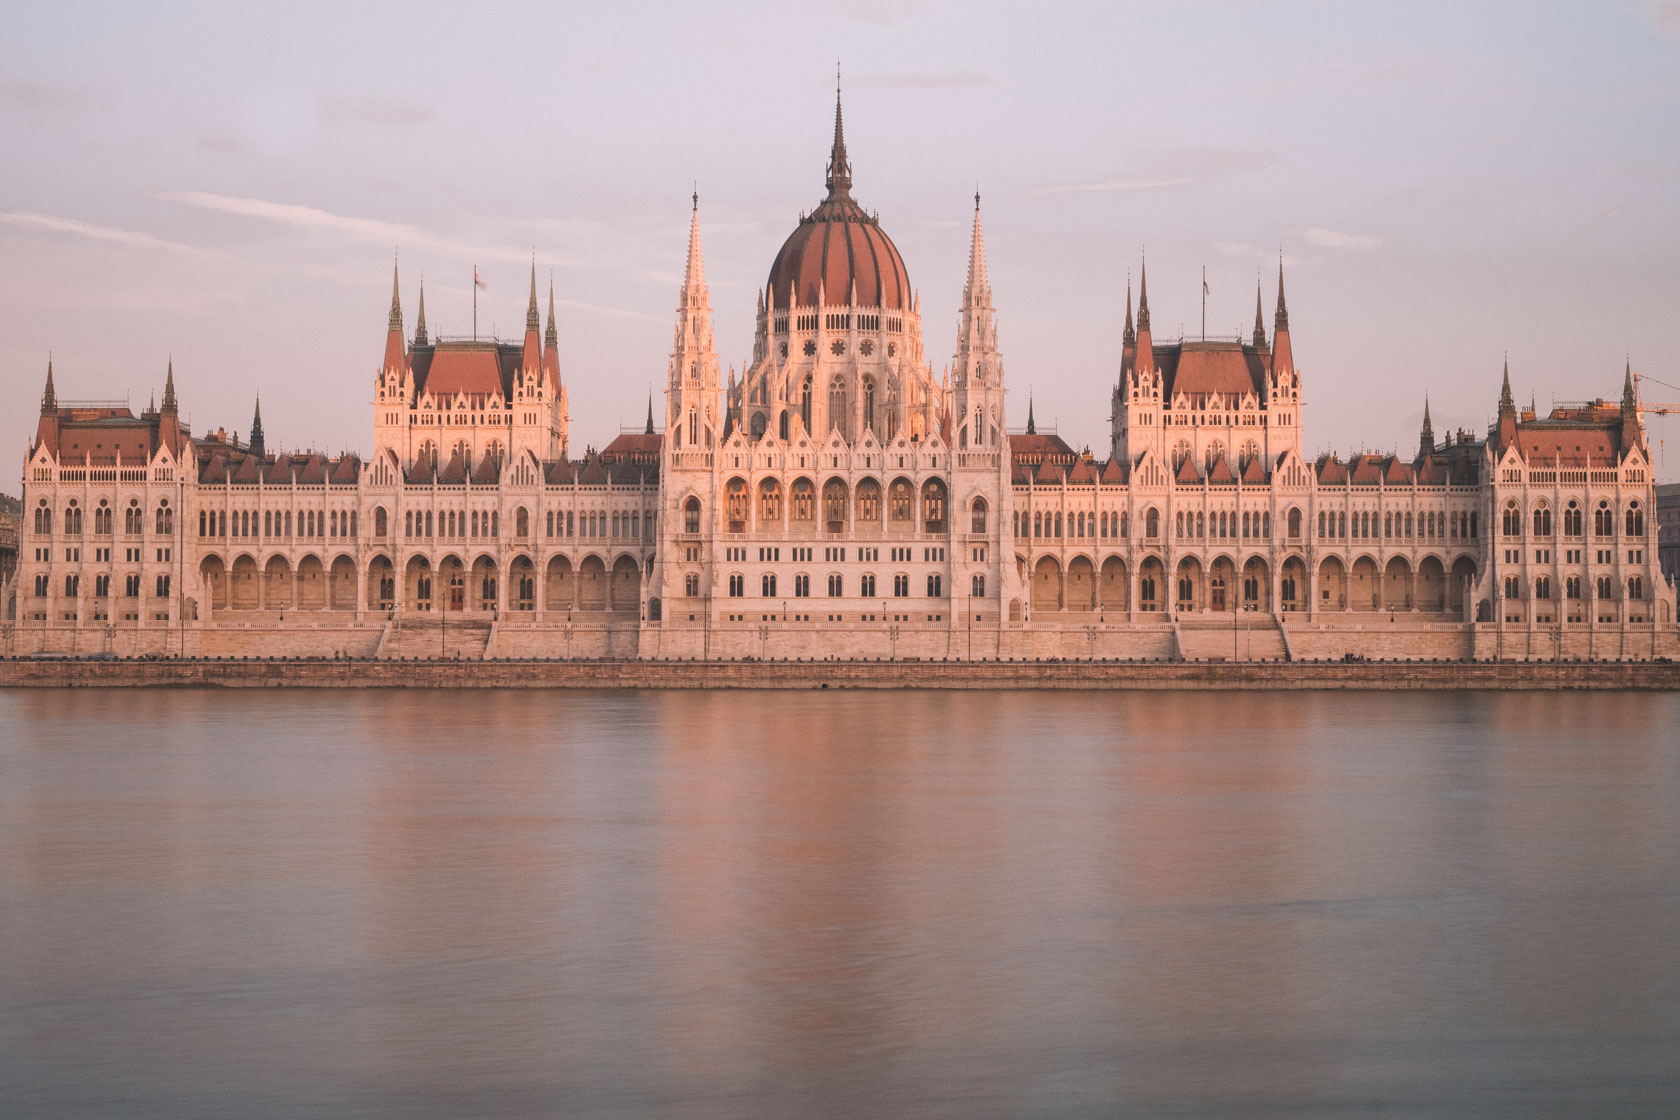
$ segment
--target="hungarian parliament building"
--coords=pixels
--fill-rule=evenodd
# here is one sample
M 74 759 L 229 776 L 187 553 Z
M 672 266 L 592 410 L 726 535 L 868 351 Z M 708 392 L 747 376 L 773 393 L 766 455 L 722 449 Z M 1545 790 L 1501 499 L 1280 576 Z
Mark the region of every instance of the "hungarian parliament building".
M 891 238 L 857 201 L 837 102 L 825 196 L 785 240 L 758 295 L 752 362 L 725 380 L 716 351 L 695 200 L 661 418 L 580 455 L 571 437 L 551 287 L 543 323 L 534 269 L 521 342 L 429 337 L 422 292 L 410 335 L 395 278 L 383 357 L 372 378 L 374 442 L 368 458 L 269 450 L 258 407 L 245 440 L 184 426 L 171 364 L 156 406 L 59 400 L 49 361 L 38 427 L 25 461 L 18 566 L 4 592 L 5 652 L 213 657 L 787 659 L 1647 659 L 1680 655 L 1673 586 L 1659 575 L 1653 472 L 1631 374 L 1625 369 L 1620 396 L 1537 412 L 1514 403 L 1507 369 L 1493 426 L 1436 437 L 1426 408 L 1415 454 L 1304 455 L 1305 379 L 1294 357 L 1281 266 L 1269 332 L 1258 300 L 1251 338 L 1155 341 L 1144 272 L 1115 349 L 1110 445 L 1101 459 L 1009 415 L 977 195 L 954 354 L 939 374 L 925 352 L 919 295 Z

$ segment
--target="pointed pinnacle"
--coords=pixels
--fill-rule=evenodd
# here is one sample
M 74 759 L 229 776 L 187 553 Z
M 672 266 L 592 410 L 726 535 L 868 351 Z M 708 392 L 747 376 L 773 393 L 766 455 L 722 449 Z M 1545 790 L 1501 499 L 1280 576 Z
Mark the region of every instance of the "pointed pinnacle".
M 417 310 L 417 322 L 414 343 L 418 345 L 425 345 L 429 342 L 425 320 L 423 272 L 421 276 Z
M 535 259 L 533 254 L 530 278 L 530 284 L 526 326 L 527 331 L 533 332 L 541 329 L 537 298 Z
M 393 292 L 388 326 L 390 330 L 401 332 L 402 328 L 402 317 L 400 305 L 399 282 L 398 264 L 394 256 L 393 271 Z
M 838 62 L 837 65 L 836 104 L 834 135 L 827 177 L 827 185 L 831 197 L 848 195 L 851 185 L 850 169 L 847 162 L 845 145 L 843 135 L 843 121 Z
M 545 340 L 545 345 L 551 349 L 557 347 L 557 331 L 555 311 L 555 302 L 552 273 L 549 290 L 548 313 Z

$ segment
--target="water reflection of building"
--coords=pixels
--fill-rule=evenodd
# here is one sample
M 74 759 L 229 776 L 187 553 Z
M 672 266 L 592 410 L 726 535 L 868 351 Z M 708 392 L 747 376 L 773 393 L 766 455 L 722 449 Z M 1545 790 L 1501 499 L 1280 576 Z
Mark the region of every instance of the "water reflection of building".
M 396 277 L 375 391 L 373 456 L 269 452 L 257 409 L 246 442 L 222 432 L 195 438 L 182 424 L 171 368 L 161 404 L 136 416 L 122 403 L 57 401 L 49 363 L 38 431 L 25 466 L 27 552 L 20 582 L 18 648 L 91 649 L 90 627 L 108 648 L 233 655 L 269 653 L 446 656 L 1079 658 L 1642 658 L 1678 652 L 1673 585 L 1659 573 L 1653 477 L 1630 369 L 1620 396 L 1538 412 L 1516 406 L 1507 369 L 1493 426 L 1436 439 L 1427 407 L 1415 454 L 1304 455 L 1305 375 L 1296 362 L 1281 266 L 1269 333 L 1258 290 L 1253 331 L 1237 339 L 1154 339 L 1145 274 L 1112 341 L 1118 365 L 1104 458 L 1038 428 L 1029 402 L 1024 429 L 1011 430 L 977 195 L 953 358 L 939 375 L 924 351 L 920 298 L 878 217 L 858 204 L 838 103 L 823 198 L 784 242 L 757 297 L 753 357 L 738 377 L 718 360 L 695 199 L 660 426 L 651 403 L 644 427 L 574 455 L 552 290 L 544 324 L 533 270 L 521 342 L 429 335 L 421 293 L 413 336 L 407 335 Z

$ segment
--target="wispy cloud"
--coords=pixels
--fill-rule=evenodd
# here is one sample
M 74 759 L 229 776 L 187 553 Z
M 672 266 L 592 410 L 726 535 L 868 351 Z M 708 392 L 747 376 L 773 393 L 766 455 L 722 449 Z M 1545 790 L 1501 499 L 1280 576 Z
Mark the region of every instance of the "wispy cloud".
M 372 95 L 348 95 L 323 99 L 321 106 L 322 115 L 329 120 L 344 122 L 398 125 L 410 125 L 430 123 L 439 119 L 435 109 L 423 105 Z
M 988 84 L 992 79 L 988 73 L 970 70 L 958 70 L 938 72 L 908 72 L 860 76 L 855 83 L 867 87 L 907 89 L 967 88 Z
M 305 205 L 198 191 L 159 192 L 152 196 L 161 200 L 303 230 L 329 233 L 367 243 L 437 254 L 455 260 L 489 265 L 499 263 L 525 265 L 531 261 L 530 249 L 510 246 L 501 238 L 515 226 L 521 234 L 552 243 L 575 243 L 583 239 L 596 246 L 609 238 L 606 230 L 598 222 L 540 219 L 521 222 L 506 218 L 474 218 L 478 232 L 488 234 L 486 239 L 463 240 L 440 236 L 412 225 L 344 215 Z M 610 316 L 668 323 L 670 317 L 573 300 L 556 300 L 568 306 Z M 562 267 L 577 267 L 589 262 L 547 257 L 545 263 Z M 615 259 L 611 252 L 592 254 L 608 260 Z M 632 255 L 621 251 L 619 257 Z
M 1349 233 L 1311 226 L 1303 231 L 1304 238 L 1312 244 L 1326 248 L 1368 251 L 1388 245 L 1389 238 L 1384 235 L 1365 233 Z
M 152 196 L 158 199 L 198 208 L 303 228 L 321 229 L 391 244 L 417 240 L 421 235 L 415 227 L 378 220 L 339 215 L 313 207 L 240 196 L 231 196 L 199 191 L 159 192 Z
M 1044 195 L 1084 193 L 1126 192 L 1168 188 L 1192 184 L 1197 181 L 1193 176 L 1113 179 L 1084 183 L 1048 185 L 1036 188 L 1035 193 Z
M 144 232 L 100 225 L 54 215 L 31 212 L 9 212 L 0 212 L 0 221 L 11 225 L 71 235 L 125 246 L 133 249 L 164 250 L 192 253 L 204 253 L 208 251 L 192 246 L 166 240 Z
M 1154 161 L 1155 166 L 1147 173 L 1076 183 L 1046 185 L 1035 188 L 1034 194 L 1045 195 L 1126 192 L 1177 188 L 1224 176 L 1262 171 L 1276 163 L 1276 157 L 1270 152 L 1242 149 L 1191 148 L 1170 153 Z
M 1219 252 L 1225 255 L 1238 257 L 1255 256 L 1261 252 L 1256 246 L 1244 243 L 1216 242 L 1215 247 Z
M 16 80 L 0 83 L 0 105 L 26 109 L 80 110 L 92 105 L 92 98 L 88 91 L 82 88 L 53 85 L 32 81 Z
M 1649 6 L 1647 10 L 1654 30 L 1661 37 L 1680 43 L 1680 0 L 1659 0 Z

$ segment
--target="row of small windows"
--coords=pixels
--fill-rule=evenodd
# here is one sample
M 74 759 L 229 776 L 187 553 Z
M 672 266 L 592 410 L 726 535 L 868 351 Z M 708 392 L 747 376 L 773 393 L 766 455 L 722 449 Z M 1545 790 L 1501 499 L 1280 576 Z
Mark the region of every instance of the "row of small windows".
M 871 478 L 860 481 L 852 493 L 841 479 L 830 479 L 823 487 L 821 502 L 823 519 L 833 531 L 841 528 L 854 512 L 857 521 L 880 522 L 883 510 L 881 485 Z M 780 524 L 783 518 L 783 490 L 778 479 L 764 478 L 756 489 L 756 503 L 750 501 L 747 480 L 737 477 L 729 480 L 725 488 L 725 513 L 730 532 L 743 532 L 755 505 L 758 522 Z M 920 489 L 920 514 L 927 532 L 944 532 L 947 496 L 945 485 L 940 479 L 929 479 Z M 887 488 L 884 506 L 889 522 L 912 522 L 917 514 L 917 489 L 906 479 L 897 479 Z M 796 479 L 787 490 L 787 512 L 791 522 L 814 522 L 818 508 L 816 487 L 809 478 Z M 698 499 L 690 499 L 693 518 L 686 520 L 698 529 Z M 977 498 L 979 525 L 985 525 L 986 505 Z
M 295 536 L 310 539 L 354 539 L 358 534 L 358 511 L 296 511 L 296 520 L 293 511 L 222 510 L 218 511 L 200 510 L 198 518 L 198 535 L 202 538 L 224 537 L 245 538 L 257 537 L 288 538 Z M 382 520 L 384 512 L 381 508 L 378 512 Z
M 1582 598 L 1583 587 L 1591 586 L 1597 599 L 1613 599 L 1617 583 L 1610 575 L 1600 575 L 1593 579 L 1589 586 L 1580 576 L 1569 576 L 1564 581 L 1564 599 L 1577 600 Z M 1549 600 L 1553 598 L 1552 579 L 1542 574 L 1531 581 L 1532 598 L 1538 600 Z M 1507 574 L 1502 583 L 1504 597 L 1508 599 L 1522 598 L 1523 584 L 1521 577 Z M 1645 597 L 1645 584 L 1642 576 L 1631 576 L 1626 581 L 1626 599 L 1642 601 Z
M 1593 511 L 1593 533 L 1595 537 L 1609 538 L 1615 536 L 1616 520 L 1615 511 L 1607 500 L 1601 500 Z M 1642 539 L 1645 535 L 1645 516 L 1639 501 L 1631 501 L 1625 509 L 1622 520 L 1624 536 Z M 1513 538 L 1523 536 L 1524 518 L 1516 500 L 1507 501 L 1501 516 L 1501 531 L 1503 536 Z M 1563 510 L 1561 520 L 1564 537 L 1584 537 L 1584 512 L 1573 499 Z M 1535 507 L 1529 520 L 1533 536 L 1544 538 L 1553 536 L 1553 512 L 1542 502 Z
M 133 536 L 144 534 L 148 518 L 137 499 L 132 499 L 124 511 L 123 534 Z M 76 499 L 71 499 L 63 513 L 61 524 L 65 536 L 83 536 L 85 527 L 84 512 Z M 106 500 L 101 499 L 91 516 L 93 535 L 113 535 L 114 511 Z M 48 505 L 46 499 L 41 499 L 33 513 L 33 533 L 37 536 L 49 536 L 53 534 L 54 512 Z M 164 499 L 156 508 L 153 522 L 157 535 L 174 534 L 174 512 Z
M 92 598 L 111 598 L 111 577 L 108 573 L 94 576 L 92 583 Z M 123 598 L 140 598 L 143 577 L 135 573 L 125 576 Z M 64 598 L 78 598 L 81 592 L 81 576 L 75 572 L 64 576 Z M 171 577 L 167 574 L 161 574 L 156 577 L 154 586 L 156 598 L 165 599 L 170 595 Z M 38 598 L 47 598 L 50 590 L 50 577 L 41 573 L 34 578 L 34 595 Z
M 863 598 L 872 598 L 876 596 L 877 578 L 874 573 L 863 573 L 858 578 L 858 595 Z M 901 573 L 892 577 L 892 597 L 909 598 L 911 593 L 911 576 Z M 734 598 L 746 597 L 746 576 L 734 573 L 727 577 L 728 596 Z M 761 577 L 759 588 L 761 597 L 772 598 L 778 595 L 778 575 L 766 572 Z M 800 573 L 793 576 L 793 598 L 811 597 L 811 583 L 809 574 Z M 827 578 L 827 596 L 836 598 L 845 596 L 845 579 L 841 573 L 830 573 Z M 929 574 L 925 581 L 926 598 L 941 598 L 944 593 L 943 575 Z M 701 575 L 690 572 L 685 578 L 685 595 L 697 598 L 701 593 Z M 974 597 L 985 597 L 985 575 L 977 574 L 972 577 L 971 592 Z
M 1430 540 L 1476 539 L 1479 531 L 1478 514 L 1473 511 L 1456 511 L 1394 512 L 1382 513 L 1366 511 L 1321 511 L 1318 515 L 1318 538 L 1323 539 L 1379 539 L 1388 538 Z

